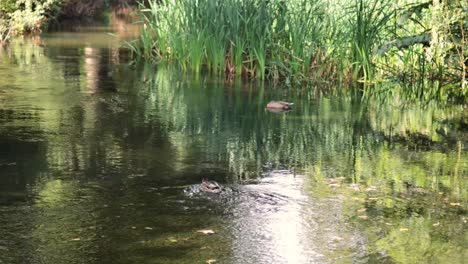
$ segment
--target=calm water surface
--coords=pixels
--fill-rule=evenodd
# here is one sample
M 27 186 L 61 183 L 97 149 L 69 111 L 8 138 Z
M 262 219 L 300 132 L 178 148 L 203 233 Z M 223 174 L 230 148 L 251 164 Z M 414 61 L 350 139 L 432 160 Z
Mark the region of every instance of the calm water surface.
M 208 263 L 390 263 L 462 263 L 467 257 L 468 116 L 466 106 L 440 108 L 434 105 L 406 106 L 398 101 L 356 100 L 348 96 L 333 97 L 264 84 L 225 81 L 206 77 L 190 78 L 177 71 L 143 65 L 129 65 L 126 54 L 117 48 L 120 40 L 132 35 L 132 29 L 121 27 L 87 27 L 65 32 L 48 33 L 33 39 L 15 39 L 8 49 L 0 49 L 0 263 Z M 286 99 L 294 101 L 296 107 L 290 113 L 274 114 L 264 109 L 270 99 Z M 215 179 L 227 188 L 224 193 L 216 195 L 197 192 L 202 178 Z M 212 230 L 216 234 L 206 235 L 199 230 Z

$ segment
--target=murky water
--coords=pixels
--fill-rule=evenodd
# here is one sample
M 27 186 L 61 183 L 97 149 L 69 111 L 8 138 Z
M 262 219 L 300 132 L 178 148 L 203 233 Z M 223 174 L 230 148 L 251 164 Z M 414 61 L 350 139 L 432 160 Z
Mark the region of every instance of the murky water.
M 208 77 L 191 78 L 174 70 L 143 65 L 127 65 L 127 55 L 118 49 L 119 37 L 126 38 L 132 31 L 121 26 L 116 29 L 117 37 L 106 34 L 111 28 L 87 27 L 71 32 L 50 33 L 34 39 L 16 39 L 7 50 L 0 50 L 0 263 L 208 263 L 311 263 L 463 263 L 468 253 L 466 245 L 467 233 L 468 115 L 465 107 L 439 108 L 433 105 L 404 106 L 396 99 L 389 103 L 356 100 L 347 96 L 333 97 L 264 84 L 220 80 Z M 293 112 L 279 114 L 266 111 L 265 104 L 272 99 L 287 99 L 295 102 Z M 197 188 L 203 178 L 216 180 L 226 187 L 220 195 L 201 193 Z

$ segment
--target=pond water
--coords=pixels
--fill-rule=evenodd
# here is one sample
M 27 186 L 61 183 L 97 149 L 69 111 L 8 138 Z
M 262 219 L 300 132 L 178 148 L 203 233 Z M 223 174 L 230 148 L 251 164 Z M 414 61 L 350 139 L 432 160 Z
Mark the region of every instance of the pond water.
M 468 189 L 468 116 L 466 106 L 439 107 L 435 104 L 405 105 L 399 100 L 360 100 L 347 95 L 332 96 L 306 89 L 291 89 L 278 85 L 217 79 L 208 76 L 192 77 L 167 68 L 128 63 L 128 55 L 118 47 L 120 41 L 135 32 L 124 27 L 79 27 L 74 30 L 43 34 L 40 38 L 16 38 L 7 49 L 0 49 L 0 263 L 362 263 L 463 263 L 468 253 L 466 241 Z M 294 109 L 287 113 L 270 113 L 264 106 L 273 98 L 294 101 Z M 200 193 L 197 189 L 203 178 L 216 180 L 226 188 L 221 194 Z

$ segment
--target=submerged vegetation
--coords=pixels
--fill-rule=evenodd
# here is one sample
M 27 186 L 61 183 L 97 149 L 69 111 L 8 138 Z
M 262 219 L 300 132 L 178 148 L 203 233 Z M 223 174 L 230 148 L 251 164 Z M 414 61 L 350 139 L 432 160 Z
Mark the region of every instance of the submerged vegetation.
M 286 82 L 292 84 L 310 83 L 318 85 L 346 87 L 359 81 L 368 90 L 388 91 L 388 86 L 398 85 L 402 90 L 399 94 L 409 94 L 418 98 L 435 97 L 449 101 L 465 100 L 468 95 L 466 71 L 468 51 L 468 6 L 465 1 L 408 1 L 357 0 L 315 1 L 296 0 L 290 1 L 233 0 L 219 1 L 203 0 L 195 1 L 153 0 L 141 6 L 144 16 L 144 26 L 140 38 L 127 44 L 135 56 L 160 63 L 178 64 L 183 70 L 198 73 L 204 70 L 216 75 L 223 75 L 227 77 L 240 76 Z

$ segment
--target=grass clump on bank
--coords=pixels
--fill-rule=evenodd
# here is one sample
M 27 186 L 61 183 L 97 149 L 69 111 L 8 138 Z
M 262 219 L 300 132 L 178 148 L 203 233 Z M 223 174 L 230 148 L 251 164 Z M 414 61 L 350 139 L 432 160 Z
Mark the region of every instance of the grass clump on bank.
M 383 34 L 383 29 L 393 13 L 390 5 L 378 0 L 370 1 L 354 0 L 340 1 L 347 9 L 339 9 L 334 1 L 279 0 L 265 1 L 260 0 L 194 1 L 168 1 L 149 1 L 148 6 L 142 8 L 144 16 L 144 29 L 139 40 L 129 45 L 137 56 L 159 62 L 174 62 L 180 65 L 182 69 L 198 72 L 203 68 L 218 74 L 239 75 L 268 79 L 283 79 L 301 81 L 319 80 L 330 81 L 339 81 L 366 78 L 372 73 L 371 51 Z
M 170 1 L 150 1 L 148 7 L 143 9 L 145 16 L 144 30 L 138 43 L 132 43 L 131 48 L 137 55 L 155 61 L 177 62 L 183 69 L 199 72 L 204 68 L 216 74 L 242 75 L 264 79 L 269 78 L 277 78 L 292 75 L 305 77 L 310 75 L 311 65 L 317 63 L 317 59 L 326 59 L 326 53 L 317 48 L 325 45 L 324 41 L 331 36 L 324 30 L 328 21 L 325 12 L 325 4 L 320 1 L 313 2 L 303 0 L 291 1 L 232 0 L 220 1 L 201 0 L 197 1 Z
M 178 64 L 183 70 L 198 73 L 205 70 L 217 75 L 249 77 L 299 83 L 345 84 L 360 82 L 370 87 L 378 83 L 391 82 L 401 86 L 404 91 L 421 89 L 427 95 L 424 90 L 431 86 L 431 94 L 444 94 L 465 99 L 468 95 L 466 87 L 466 61 L 468 50 L 468 18 L 464 1 L 414 1 L 404 0 L 393 2 L 378 0 L 319 0 L 315 1 L 297 0 L 286 1 L 282 0 L 227 0 L 223 1 L 203 0 L 195 1 L 152 0 L 141 6 L 144 26 L 140 38 L 128 44 L 135 56 L 160 63 Z

